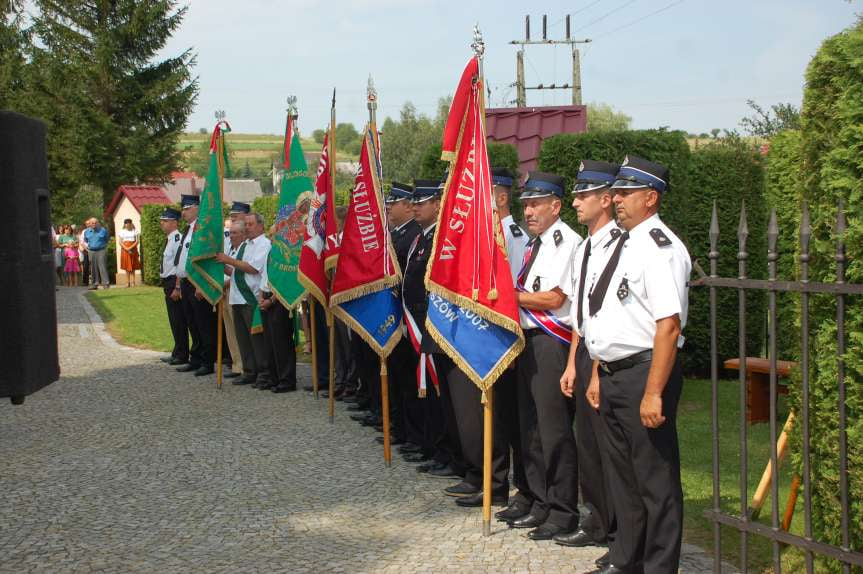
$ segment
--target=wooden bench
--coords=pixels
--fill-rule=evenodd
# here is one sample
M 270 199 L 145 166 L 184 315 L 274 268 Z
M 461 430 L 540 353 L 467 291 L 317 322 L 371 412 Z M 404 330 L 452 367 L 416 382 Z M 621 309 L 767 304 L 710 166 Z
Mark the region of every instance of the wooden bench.
M 745 361 L 747 390 L 747 423 L 752 424 L 769 421 L 770 411 L 770 359 L 755 357 L 746 357 Z M 777 381 L 777 389 L 779 394 L 787 394 L 788 390 L 785 384 L 780 383 L 779 378 L 789 376 L 792 369 L 796 366 L 796 362 L 779 360 L 776 365 Z M 740 358 L 734 358 L 724 361 L 725 369 L 740 370 Z

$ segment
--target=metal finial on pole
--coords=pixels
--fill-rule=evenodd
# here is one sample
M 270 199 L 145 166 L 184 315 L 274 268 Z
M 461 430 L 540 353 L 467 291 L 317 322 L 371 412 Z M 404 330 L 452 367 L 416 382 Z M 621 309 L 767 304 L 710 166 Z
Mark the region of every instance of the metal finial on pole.
M 293 95 L 287 97 L 287 102 L 288 106 L 287 111 L 291 116 L 296 117 L 297 115 L 297 97 Z
M 471 46 L 476 56 L 481 59 L 484 54 L 485 47 L 481 31 L 478 23 L 475 23 L 473 31 L 473 37 L 474 39 Z
M 220 109 L 221 110 L 216 110 L 214 115 L 216 120 L 220 122 L 224 120 L 226 116 L 226 112 L 225 111 Z
M 377 93 L 371 73 L 368 78 L 367 85 L 367 103 L 369 111 L 377 109 Z

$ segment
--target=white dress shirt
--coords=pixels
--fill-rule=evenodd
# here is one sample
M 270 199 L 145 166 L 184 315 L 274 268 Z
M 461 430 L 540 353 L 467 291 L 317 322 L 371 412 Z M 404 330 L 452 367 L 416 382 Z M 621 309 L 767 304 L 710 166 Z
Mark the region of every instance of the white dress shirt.
M 501 220 L 504 235 L 507 254 L 513 280 L 514 282 L 522 265 L 524 254 L 529 238 L 526 232 L 515 223 L 511 214 Z
M 574 250 L 581 241 L 581 237 L 559 218 L 558 220 L 539 236 L 541 243 L 538 247 L 539 252 L 525 279 L 524 288 L 527 292 L 544 292 L 551 291 L 556 288 L 569 289 L 567 285 L 570 281 L 569 265 Z M 550 311 L 563 324 L 570 325 L 570 302 L 568 297 L 561 307 Z M 537 327 L 521 308 L 520 310 L 520 322 L 523 329 L 532 329 Z
M 176 275 L 177 266 L 175 266 L 174 261 L 177 250 L 180 246 L 181 242 L 181 233 L 175 230 L 167 235 L 167 241 L 163 253 L 160 269 L 160 278 L 165 278 Z
M 270 240 L 263 234 L 251 239 L 246 240 L 242 260 L 256 269 L 259 273 L 244 273 L 244 279 L 246 284 L 252 292 L 256 299 L 259 295 L 262 276 L 261 274 L 266 267 L 271 244 Z M 229 293 L 229 304 L 246 304 L 246 301 L 239 289 L 237 285 L 238 280 L 235 274 L 231 282 Z
M 688 281 L 691 270 L 691 260 L 685 245 L 658 217 L 654 215 L 632 229 L 622 250 L 619 262 L 612 276 L 601 308 L 596 315 L 584 321 L 584 338 L 591 356 L 594 360 L 615 361 L 652 348 L 658 320 L 676 315 L 680 317 L 681 329 L 685 328 L 688 309 Z M 651 234 L 652 230 L 660 230 L 671 243 L 660 246 Z M 678 338 L 678 347 L 683 346 L 683 335 Z
M 183 278 L 187 277 L 186 267 L 189 248 L 191 244 L 197 219 L 189 224 L 188 230 L 185 234 L 185 239 L 182 243 L 181 248 L 181 253 L 176 272 L 177 277 Z
M 563 290 L 569 297 L 571 301 L 571 322 L 574 331 L 578 332 L 579 336 L 583 336 L 583 328 L 578 330 L 577 307 L 579 284 L 582 264 L 587 244 L 591 244 L 591 252 L 588 261 L 582 303 L 582 320 L 585 324 L 589 317 L 588 297 L 592 287 L 603 270 L 621 232 L 616 223 L 612 220 L 581 242 L 574 252 L 570 268 L 570 281 Z

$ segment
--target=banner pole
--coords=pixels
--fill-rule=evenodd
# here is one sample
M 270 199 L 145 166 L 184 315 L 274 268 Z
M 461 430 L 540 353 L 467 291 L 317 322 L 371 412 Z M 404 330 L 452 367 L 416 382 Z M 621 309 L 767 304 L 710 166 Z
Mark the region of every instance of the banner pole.
M 489 386 L 485 392 L 486 400 L 483 406 L 484 416 L 483 427 L 483 504 L 482 508 L 483 522 L 483 536 L 490 536 L 491 532 L 491 513 L 492 491 L 492 456 L 493 434 L 493 386 Z
M 312 363 L 312 375 L 313 379 L 312 383 L 314 398 L 318 401 L 318 370 L 317 351 L 315 311 L 315 298 L 309 295 L 308 299 L 310 314 L 309 313 L 310 328 Z
M 334 417 L 335 367 L 335 330 L 334 317 L 332 312 L 327 310 L 327 319 L 329 335 L 329 344 L 328 348 L 329 364 L 329 371 L 328 388 L 329 392 L 328 401 L 328 410 L 330 423 L 334 424 Z
M 385 357 L 381 356 L 380 359 L 381 395 L 383 422 L 384 454 L 384 459 L 387 467 L 391 467 L 391 451 L 390 428 L 389 393 L 388 374 Z
M 223 326 L 223 314 L 224 294 L 217 304 L 217 312 L 218 316 L 217 321 L 217 348 L 216 369 L 217 387 L 220 391 L 222 388 L 223 374 L 222 355 L 223 335 L 222 336 Z

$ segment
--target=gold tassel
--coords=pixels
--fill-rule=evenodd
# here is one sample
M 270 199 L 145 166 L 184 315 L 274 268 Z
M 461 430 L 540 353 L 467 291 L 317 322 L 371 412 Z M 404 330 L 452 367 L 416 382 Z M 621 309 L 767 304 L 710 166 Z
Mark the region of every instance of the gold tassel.
M 418 392 L 418 397 L 421 398 L 426 398 L 426 390 L 424 389 L 419 389 Z
M 496 288 L 492 288 L 488 293 L 488 298 L 490 301 L 494 301 L 498 299 L 498 291 Z
M 472 297 L 473 301 L 477 301 L 478 299 L 479 292 L 478 288 L 474 288 L 472 291 Z
M 435 386 L 435 389 L 437 397 L 440 397 L 440 390 L 439 386 Z
M 487 404 L 487 395 L 485 390 L 484 389 L 481 393 L 481 404 L 483 405 Z

